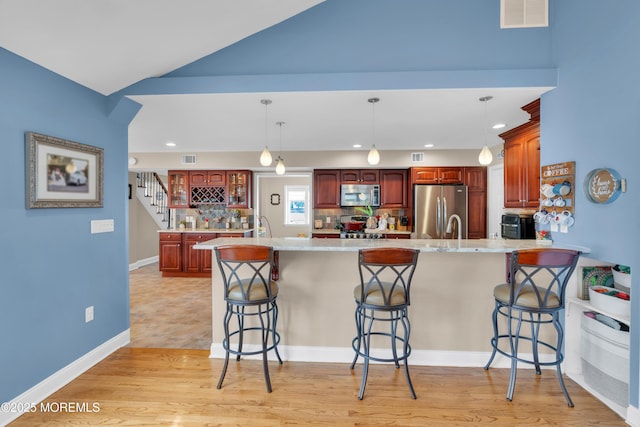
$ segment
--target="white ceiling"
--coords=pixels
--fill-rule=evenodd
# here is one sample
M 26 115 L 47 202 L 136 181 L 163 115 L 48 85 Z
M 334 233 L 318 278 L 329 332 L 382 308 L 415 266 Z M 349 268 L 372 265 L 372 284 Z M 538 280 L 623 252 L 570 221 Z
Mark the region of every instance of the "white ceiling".
M 282 140 L 282 150 L 350 150 L 355 142 L 368 147 L 374 138 L 379 149 L 424 149 L 424 144 L 433 143 L 436 149 L 480 148 L 484 144 L 486 124 L 501 121 L 511 128 L 529 119 L 520 108 L 551 88 L 429 90 L 365 92 L 265 93 L 141 96 L 132 98 L 144 106 L 129 127 L 129 152 L 149 152 L 258 151 L 266 142 L 276 152 Z M 95 0 L 0 0 L 0 46 L 102 94 L 108 95 L 143 79 L 162 75 L 212 53 L 314 6 L 323 0 Z M 486 136 L 489 146 L 500 142 L 496 135 L 504 130 L 489 130 Z M 485 107 L 478 99 L 486 94 L 495 97 Z M 374 107 L 366 100 L 373 96 L 381 99 Z M 260 99 L 270 99 L 274 102 L 267 107 L 260 103 Z M 178 144 L 174 149 L 165 146 L 169 140 Z M 282 138 L 276 121 L 283 121 Z

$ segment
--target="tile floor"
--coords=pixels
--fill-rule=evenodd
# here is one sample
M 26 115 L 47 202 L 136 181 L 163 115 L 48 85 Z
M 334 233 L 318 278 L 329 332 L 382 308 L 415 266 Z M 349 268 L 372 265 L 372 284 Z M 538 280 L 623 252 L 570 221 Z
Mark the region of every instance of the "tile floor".
M 154 263 L 137 269 L 130 272 L 130 306 L 131 340 L 130 347 L 153 348 L 210 349 L 212 332 L 211 278 L 163 278 L 158 269 L 158 264 Z

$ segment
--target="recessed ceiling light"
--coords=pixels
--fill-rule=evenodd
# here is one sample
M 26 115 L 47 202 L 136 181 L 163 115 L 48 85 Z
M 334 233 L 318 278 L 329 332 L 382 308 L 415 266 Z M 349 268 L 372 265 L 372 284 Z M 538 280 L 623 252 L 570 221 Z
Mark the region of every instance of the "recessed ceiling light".
M 493 129 L 500 129 L 505 127 L 507 125 L 503 123 L 498 123 L 494 125 L 493 124 Z
M 433 148 L 434 146 L 434 144 L 430 143 L 429 144 L 425 144 L 424 147 L 427 148 Z
M 172 142 L 168 142 L 167 141 L 166 146 L 171 147 L 175 147 L 176 145 L 176 143 Z
M 360 148 L 363 146 L 360 144 L 355 144 L 354 143 L 353 148 Z

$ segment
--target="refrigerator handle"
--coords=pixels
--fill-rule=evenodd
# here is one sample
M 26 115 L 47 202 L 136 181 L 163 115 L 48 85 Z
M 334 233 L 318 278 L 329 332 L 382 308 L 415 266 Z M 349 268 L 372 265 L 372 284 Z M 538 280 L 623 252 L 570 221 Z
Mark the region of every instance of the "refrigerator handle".
M 442 230 L 443 238 L 445 237 L 447 222 L 448 218 L 447 205 L 446 197 L 443 196 L 443 213 L 442 226 Z
M 436 234 L 439 239 L 441 236 L 441 222 L 442 224 L 441 217 L 441 203 L 440 198 L 438 195 L 436 202 Z

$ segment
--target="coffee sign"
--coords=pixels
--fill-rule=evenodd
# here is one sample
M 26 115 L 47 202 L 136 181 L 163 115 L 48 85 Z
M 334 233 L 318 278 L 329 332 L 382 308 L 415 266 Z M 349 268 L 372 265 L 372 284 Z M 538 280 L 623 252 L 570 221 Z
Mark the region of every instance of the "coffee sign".
M 620 178 L 616 171 L 611 169 L 603 168 L 601 169 L 594 169 L 585 177 L 584 187 L 587 198 L 594 203 L 604 204 L 613 202 L 620 195 Z

